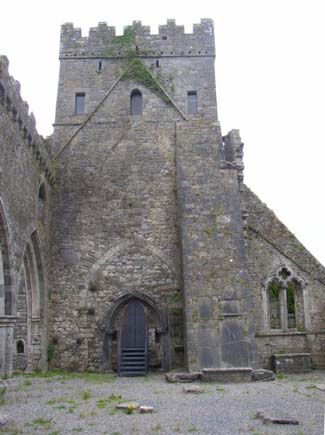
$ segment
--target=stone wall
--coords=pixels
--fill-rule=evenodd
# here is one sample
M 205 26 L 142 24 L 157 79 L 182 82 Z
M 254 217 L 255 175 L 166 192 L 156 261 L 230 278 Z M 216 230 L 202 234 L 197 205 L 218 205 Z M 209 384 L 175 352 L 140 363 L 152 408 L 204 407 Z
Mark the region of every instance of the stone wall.
M 177 136 L 177 164 L 179 211 L 181 230 L 183 270 L 185 301 L 188 364 L 190 370 L 197 370 L 203 367 L 249 367 L 255 365 L 255 333 L 249 289 L 249 280 L 244 242 L 238 179 L 237 167 L 219 168 L 221 157 L 219 153 L 222 146 L 222 140 L 218 124 L 199 121 L 178 123 Z
M 49 209 L 50 183 L 53 179 L 50 162 L 45 147 L 43 138 L 37 134 L 34 116 L 28 112 L 28 105 L 22 99 L 20 95 L 20 84 L 10 76 L 8 69 L 8 59 L 1 55 L 0 60 L 0 153 L 1 157 L 0 176 L 0 244 L 2 253 L 1 260 L 4 271 L 4 288 L 0 294 L 0 300 L 4 298 L 5 303 L 0 305 L 0 329 L 2 344 L 7 343 L 2 350 L 0 360 L 0 374 L 10 373 L 12 366 L 12 356 L 15 345 L 13 338 L 21 335 L 26 339 L 26 317 L 27 303 L 22 301 L 23 295 L 23 290 L 19 291 L 19 287 L 21 271 L 24 266 L 23 259 L 28 243 L 34 247 L 37 257 L 35 261 L 36 275 L 41 274 L 38 281 L 28 284 L 31 292 L 37 287 L 38 301 L 34 300 L 34 304 L 41 307 L 38 313 L 38 318 L 34 318 L 34 328 L 28 345 L 31 353 L 35 352 L 34 357 L 30 356 L 31 364 L 29 368 L 46 367 L 47 296 L 46 283 L 46 264 L 48 260 L 45 256 L 48 247 Z M 46 193 L 46 202 L 44 196 L 43 212 L 45 218 L 42 223 L 38 218 L 39 202 L 43 200 L 39 198 L 39 192 L 40 184 Z M 16 329 L 13 328 L 18 317 Z
M 96 28 L 90 28 L 88 37 L 82 37 L 81 28 L 74 28 L 73 23 L 68 23 L 62 26 L 61 31 L 61 38 L 60 55 L 66 57 L 90 57 L 94 56 L 99 57 L 124 57 L 126 53 L 126 44 L 130 42 L 134 43 L 134 47 L 138 52 L 143 53 L 147 56 L 160 57 L 198 56 L 215 55 L 215 45 L 212 19 L 202 19 L 200 23 L 193 26 L 193 33 L 184 34 L 184 26 L 176 25 L 175 20 L 167 20 L 167 25 L 159 25 L 159 34 L 150 34 L 150 27 L 142 25 L 141 21 L 134 21 L 132 25 L 124 27 L 124 35 L 119 36 L 115 36 L 115 27 L 107 26 L 107 22 L 100 22 Z
M 257 325 L 257 342 L 261 365 L 265 367 L 271 367 L 271 355 L 278 353 L 310 353 L 314 366 L 324 367 L 325 361 L 325 327 L 323 314 L 324 309 L 325 272 L 323 267 L 303 246 L 277 218 L 273 212 L 266 207 L 248 188 L 244 187 L 242 194 L 244 208 L 248 215 L 247 222 L 247 244 L 249 264 L 249 269 L 252 280 L 254 295 L 254 314 Z M 297 324 L 297 328 L 277 329 L 270 329 L 268 322 L 268 313 L 266 293 L 266 284 L 269 278 L 284 266 L 294 278 L 302 284 L 303 300 L 303 306 L 299 307 L 296 300 L 297 317 L 299 314 L 299 310 L 303 310 L 303 324 Z
M 51 366 L 75 370 L 108 371 L 116 368 L 119 336 L 129 301 L 140 300 L 148 323 L 149 369 L 167 369 L 182 367 L 193 370 L 206 368 L 249 372 L 255 366 L 270 367 L 272 354 L 311 354 L 313 365 L 325 368 L 325 345 L 324 304 L 325 270 L 261 201 L 243 183 L 243 145 L 236 129 L 223 138 L 217 118 L 214 63 L 215 51 L 212 20 L 201 20 L 189 35 L 171 19 L 154 35 L 138 21 L 125 28 L 124 35 L 116 36 L 113 28 L 102 22 L 85 37 L 71 24 L 63 24 L 61 33 L 60 70 L 54 135 L 46 141 L 37 133 L 33 116 L 20 96 L 20 85 L 9 75 L 7 58 L 0 58 L 0 375 L 11 373 L 12 365 L 19 370 L 47 369 L 47 349 Z M 141 101 L 141 115 L 130 115 L 131 96 L 135 90 Z M 294 283 L 293 317 L 288 321 L 288 285 Z M 272 305 L 269 299 L 269 283 L 277 283 L 279 295 Z M 85 98 L 85 109 L 76 115 L 76 98 L 81 95 Z M 197 98 L 197 111 L 191 109 L 189 96 Z M 277 317 L 277 329 L 271 321 L 271 310 Z M 46 312 L 49 294 L 49 318 Z M 47 330 L 51 341 L 47 347 Z
M 177 203 L 176 168 L 176 122 L 187 118 L 187 92 L 195 90 L 198 96 L 198 113 L 194 117 L 216 118 L 216 108 L 214 74 L 214 38 L 210 21 L 204 21 L 194 29 L 194 35 L 185 35 L 171 20 L 166 26 L 162 26 L 159 35 L 151 35 L 137 23 L 125 31 L 124 37 L 115 37 L 113 30 L 101 23 L 97 29 L 91 29 L 88 38 L 82 38 L 79 30 L 70 25 L 62 26 L 60 58 L 61 62 L 54 137 L 51 151 L 57 166 L 57 186 L 53 200 L 51 285 L 52 341 L 55 351 L 53 365 L 78 369 L 107 370 L 115 367 L 117 325 L 129 296 L 139 297 L 153 317 L 150 333 L 156 337 L 152 340 L 150 364 L 163 368 L 184 366 L 184 325 Z M 123 74 L 134 60 L 142 62 L 151 83 L 125 78 Z M 135 88 L 142 93 L 143 111 L 142 116 L 130 116 L 130 94 Z M 75 98 L 77 93 L 85 93 L 85 114 L 75 115 Z
M 180 288 L 179 277 L 178 231 L 176 214 L 175 157 L 175 126 L 168 120 L 176 114 L 173 108 L 169 108 L 155 95 L 141 89 L 151 110 L 140 119 L 131 119 L 128 115 L 112 121 L 108 113 L 117 110 L 129 100 L 118 98 L 119 93 L 128 96 L 136 84 L 122 82 L 113 95 L 114 105 L 108 98 L 107 103 L 85 128 L 66 151 L 58 163 L 57 176 L 57 188 L 54 194 L 54 209 L 52 227 L 53 245 L 51 271 L 51 288 L 52 334 L 55 339 L 58 359 L 54 363 L 66 367 L 84 369 L 104 369 L 111 358 L 105 345 L 106 319 L 116 300 L 124 295 L 136 292 L 151 297 L 159 311 L 167 314 L 169 304 L 173 302 Z M 183 331 L 175 332 L 171 323 L 168 333 L 174 336 L 171 343 L 179 341 Z M 61 126 L 55 133 L 55 141 L 64 133 Z M 161 123 L 157 121 L 159 111 L 162 115 Z M 89 308 L 93 308 L 94 313 L 89 316 Z M 76 347 L 78 337 L 82 342 Z

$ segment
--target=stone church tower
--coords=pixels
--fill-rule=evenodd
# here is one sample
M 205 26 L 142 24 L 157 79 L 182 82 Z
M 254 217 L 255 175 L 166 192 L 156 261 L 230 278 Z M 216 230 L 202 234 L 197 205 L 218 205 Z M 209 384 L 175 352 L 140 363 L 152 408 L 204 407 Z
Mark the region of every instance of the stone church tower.
M 189 35 L 171 19 L 155 35 L 138 21 L 126 28 L 123 36 L 115 36 L 115 29 L 102 22 L 85 37 L 71 24 L 64 24 L 61 31 L 60 70 L 54 134 L 45 141 L 25 122 L 17 123 L 17 107 L 7 103 L 14 82 L 8 75 L 8 61 L 2 57 L 0 83 L 2 87 L 1 119 L 11 136 L 10 142 L 1 129 L 0 147 L 8 150 L 8 143 L 17 148 L 25 140 L 18 162 L 25 172 L 25 181 L 9 186 L 0 172 L 0 222 L 1 250 L 0 289 L 7 287 L 7 300 L 17 301 L 4 311 L 5 291 L 0 291 L 0 343 L 7 357 L 1 364 L 3 374 L 13 364 L 14 369 L 46 368 L 46 349 L 52 367 L 77 370 L 105 371 L 116 370 L 123 375 L 138 375 L 154 369 L 167 370 L 181 368 L 193 371 L 209 368 L 271 367 L 274 355 L 288 353 L 298 355 L 297 360 L 320 367 L 324 365 L 325 340 L 323 318 L 325 270 L 243 183 L 243 145 L 236 129 L 222 137 L 217 114 L 214 62 L 215 54 L 213 22 L 204 18 Z M 32 197 L 34 202 L 28 214 L 18 198 Z M 5 169 L 12 178 L 18 170 L 8 157 Z M 25 117 L 29 116 L 20 97 L 16 95 Z M 15 198 L 11 195 L 15 190 L 21 193 Z

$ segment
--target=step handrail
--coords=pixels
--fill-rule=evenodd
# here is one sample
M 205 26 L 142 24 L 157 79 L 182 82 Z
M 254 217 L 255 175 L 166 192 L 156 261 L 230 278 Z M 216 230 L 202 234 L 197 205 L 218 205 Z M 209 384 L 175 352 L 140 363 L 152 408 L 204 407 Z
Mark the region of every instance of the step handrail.
M 148 369 L 148 329 L 146 326 L 145 331 L 145 372 L 147 375 Z
M 119 377 L 120 375 L 120 370 L 122 354 L 122 344 L 123 326 L 121 326 L 118 331 L 118 346 L 117 363 L 117 370 Z

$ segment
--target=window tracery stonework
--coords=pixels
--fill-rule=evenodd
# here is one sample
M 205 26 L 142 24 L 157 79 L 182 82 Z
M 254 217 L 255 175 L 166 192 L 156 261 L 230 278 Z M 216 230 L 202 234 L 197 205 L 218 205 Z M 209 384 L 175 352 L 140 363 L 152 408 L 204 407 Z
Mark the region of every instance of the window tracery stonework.
M 305 332 L 306 328 L 307 297 L 307 282 L 293 273 L 289 267 L 282 266 L 269 276 L 265 283 L 263 290 L 264 326 L 265 332 Z

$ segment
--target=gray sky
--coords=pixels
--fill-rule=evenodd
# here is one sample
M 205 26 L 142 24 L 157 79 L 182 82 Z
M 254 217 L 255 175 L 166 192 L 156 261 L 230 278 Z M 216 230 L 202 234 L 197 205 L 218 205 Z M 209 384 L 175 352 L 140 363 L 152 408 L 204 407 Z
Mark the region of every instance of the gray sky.
M 218 108 L 223 134 L 233 128 L 239 128 L 244 144 L 245 180 L 249 187 L 267 204 L 319 261 L 325 264 L 325 216 L 324 183 L 325 140 L 323 135 L 325 91 L 325 62 L 324 58 L 325 26 L 325 4 L 323 0 L 203 0 L 194 3 L 166 0 L 160 2 L 143 0 L 114 2 L 94 0 L 90 2 L 72 0 L 49 2 L 45 0 L 4 2 L 1 8 L 0 53 L 9 56 L 11 75 L 21 82 L 23 96 L 36 116 L 38 131 L 45 136 L 51 134 L 54 115 L 58 76 L 58 58 L 60 25 L 65 22 L 73 22 L 75 26 L 82 27 L 84 36 L 88 34 L 88 28 L 96 26 L 99 21 L 107 21 L 109 25 L 115 25 L 121 34 L 123 25 L 129 25 L 134 20 L 142 20 L 143 24 L 151 25 L 153 33 L 157 31 L 158 24 L 165 24 L 167 18 L 175 18 L 178 24 L 184 24 L 187 32 L 191 32 L 191 25 L 206 17 L 214 19 L 216 43 L 216 73 Z

